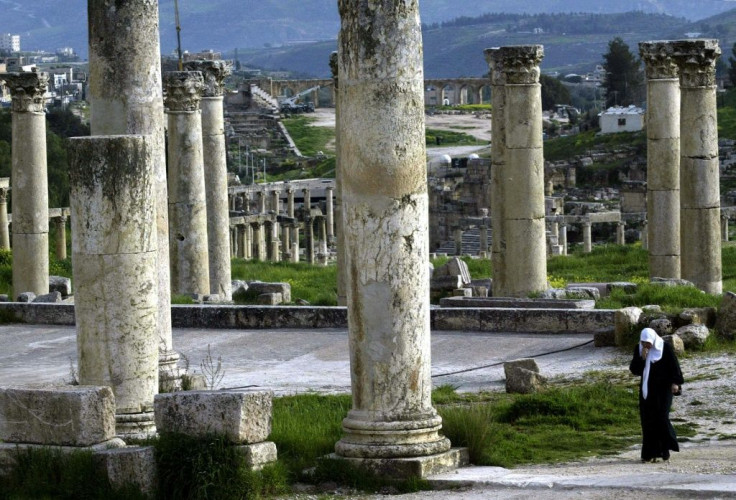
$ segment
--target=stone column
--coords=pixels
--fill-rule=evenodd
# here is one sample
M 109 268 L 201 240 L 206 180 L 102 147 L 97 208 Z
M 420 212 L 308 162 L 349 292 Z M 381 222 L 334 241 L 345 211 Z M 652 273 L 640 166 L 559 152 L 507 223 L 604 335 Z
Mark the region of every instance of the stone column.
M 290 187 L 288 188 L 287 189 L 287 215 L 292 218 L 294 217 L 294 189 Z
M 550 231 L 551 235 L 554 239 L 559 241 L 559 225 L 557 221 L 551 221 L 549 227 L 550 225 Z
M 267 253 L 265 233 L 265 228 L 263 222 L 256 222 L 253 226 L 253 237 L 255 241 L 255 248 L 256 252 L 255 257 L 258 261 L 265 262 L 267 259 Z
M 66 241 L 66 227 L 67 217 L 63 215 L 62 216 L 54 218 L 54 222 L 56 223 L 56 256 L 57 260 L 64 260 L 67 258 Z
M 236 235 L 237 257 L 239 258 L 246 259 L 246 250 L 247 230 L 246 225 L 242 224 L 238 224 L 236 227 Z
M 226 147 L 224 129 L 223 90 L 223 80 L 231 71 L 230 65 L 224 61 L 192 61 L 186 63 L 186 68 L 193 71 L 201 71 L 205 81 L 204 95 L 201 101 L 202 135 L 202 144 L 207 212 L 207 233 L 209 264 L 209 278 L 210 292 L 218 295 L 222 301 L 230 301 L 232 297 L 231 282 L 231 263 L 229 257 L 229 213 L 227 203 L 227 188 Z
M 647 218 L 654 222 L 650 226 L 649 243 L 649 267 L 650 277 L 680 278 L 681 247 L 680 218 L 680 93 L 679 70 L 673 58 L 673 45 L 669 42 L 643 42 L 638 45 L 645 66 L 647 78 Z
M 244 258 L 251 261 L 254 257 L 253 247 L 254 243 L 254 235 L 253 226 L 250 224 L 244 224 Z
M 261 214 L 265 214 L 266 212 L 266 195 L 265 191 L 262 190 L 257 192 L 258 200 L 258 213 Z
M 336 127 L 335 142 L 336 157 L 335 186 L 336 204 L 334 216 L 337 227 L 336 249 L 337 285 L 337 306 L 347 306 L 347 286 L 348 277 L 346 264 L 344 230 L 343 232 L 342 201 L 342 169 L 343 163 L 341 151 L 341 131 Z M 333 80 L 333 97 L 335 109 L 335 117 L 336 123 L 339 123 L 340 110 L 339 63 L 337 52 L 331 52 L 329 63 L 331 69 Z
M 334 219 L 333 196 L 334 190 L 332 187 L 328 187 L 325 189 L 326 199 L 326 242 L 332 242 L 334 235 Z
M 278 262 L 281 260 L 279 234 L 279 225 L 275 220 L 271 225 L 271 236 L 270 240 L 271 248 L 271 262 Z
M 290 227 L 285 223 L 281 225 L 281 261 L 291 262 L 291 245 L 289 235 L 290 231 Z
M 727 215 L 722 214 L 721 217 L 721 225 L 722 241 L 728 242 L 729 240 L 729 219 Z
M 617 223 L 616 234 L 616 244 L 619 245 L 624 245 L 625 243 L 625 223 L 622 221 Z
M 10 250 L 10 242 L 9 227 L 7 207 L 7 195 L 9 191 L 9 178 L 0 179 L 1 186 L 0 184 L 0 249 L 5 250 Z
M 232 226 L 231 224 L 229 234 L 230 240 L 231 258 L 238 258 L 237 232 L 237 226 Z
M 648 250 L 649 246 L 648 227 L 647 221 L 644 221 L 640 234 L 642 248 L 646 250 Z
M 583 253 L 592 253 L 592 236 L 591 231 L 592 225 L 590 221 L 585 221 L 582 223 L 583 235 Z
M 116 410 L 116 432 L 123 437 L 146 438 L 155 435 L 153 401 L 159 387 L 158 280 L 157 264 L 158 260 L 156 223 L 155 170 L 154 164 L 158 157 L 154 139 L 149 136 L 97 136 L 71 139 L 69 176 L 72 229 L 72 258 L 75 283 L 75 306 L 79 379 L 82 385 L 110 386 L 115 394 Z
M 694 283 L 699 289 L 712 294 L 722 294 L 719 173 L 718 142 L 716 103 L 715 63 L 721 52 L 717 39 L 673 41 L 675 58 L 680 68 L 681 104 L 681 130 L 686 132 L 681 138 L 681 199 L 682 251 L 681 277 Z
M 314 220 L 310 215 L 305 222 L 305 235 L 306 255 L 306 259 L 309 264 L 314 264 Z
M 179 357 L 174 350 L 171 332 L 168 195 L 161 66 L 158 0 L 146 0 L 120 2 L 109 0 L 88 1 L 89 62 L 90 72 L 89 82 L 90 122 L 92 135 L 145 134 L 153 137 L 156 211 L 156 227 L 158 243 L 158 333 L 160 344 L 160 379 L 163 389 L 170 390 L 179 387 L 181 382 L 177 364 Z
M 327 221 L 325 217 L 320 218 L 319 235 L 319 252 L 324 258 L 324 263 L 326 263 L 328 254 L 327 233 Z
M 462 256 L 462 242 L 463 230 L 460 228 L 455 228 L 453 231 L 453 237 L 455 249 L 455 256 Z
M 278 215 L 279 211 L 280 199 L 280 191 L 275 189 L 271 191 L 272 203 L 271 201 L 272 208 L 275 214 Z
M 567 225 L 563 223 L 560 227 L 559 238 L 559 244 L 562 248 L 562 255 L 568 255 L 567 229 Z
M 492 136 L 491 145 L 491 170 L 490 189 L 492 241 L 492 267 L 493 271 L 492 296 L 497 297 L 508 295 L 505 276 L 505 248 L 506 242 L 504 232 L 504 192 L 501 184 L 503 177 L 503 171 L 505 164 L 505 121 L 504 117 L 505 101 L 505 74 L 503 70 L 503 59 L 498 48 L 485 49 L 485 58 L 489 65 L 491 84 L 491 104 L 492 108 L 491 125 Z
M 48 83 L 47 73 L 26 72 L 1 75 L 12 96 L 12 140 L 11 177 L 13 186 L 12 207 L 13 289 L 15 297 L 24 292 L 32 292 L 38 295 L 49 293 L 48 224 L 48 197 L 47 174 L 46 133 L 44 105 L 44 96 Z
M 502 188 L 504 192 L 504 218 L 503 235 L 505 239 L 505 264 L 506 296 L 526 297 L 531 293 L 546 290 L 547 284 L 544 190 L 544 168 L 543 164 L 541 88 L 539 82 L 539 64 L 543 57 L 543 47 L 539 45 L 504 47 L 500 49 L 505 77 L 505 164 L 502 170 Z
M 352 408 L 343 422 L 343 436 L 335 448 L 338 456 L 351 458 L 370 467 L 365 461 L 379 459 L 382 473 L 406 475 L 408 471 L 386 471 L 386 460 L 396 467 L 433 455 L 431 463 L 437 464 L 437 456 L 450 450 L 450 441 L 439 434 L 441 420 L 431 403 L 431 355 L 430 351 L 428 209 L 424 128 L 424 89 L 421 33 L 417 1 L 397 2 L 377 2 L 370 0 L 338 0 L 342 24 L 339 37 L 340 95 L 340 158 L 351 168 L 342 170 L 343 217 L 346 248 L 346 264 L 350 278 L 347 290 L 352 392 Z M 423 472 L 433 473 L 429 465 Z
M 165 103 L 168 115 L 169 189 L 169 207 L 172 292 L 178 294 L 196 293 L 205 295 L 210 293 L 208 241 L 207 236 L 207 212 L 202 147 L 201 111 L 199 106 L 205 82 L 200 72 L 178 72 L 169 72 L 164 75 L 166 94 Z
M 479 229 L 480 249 L 481 252 L 487 253 L 488 249 L 488 231 L 486 225 L 482 225 Z

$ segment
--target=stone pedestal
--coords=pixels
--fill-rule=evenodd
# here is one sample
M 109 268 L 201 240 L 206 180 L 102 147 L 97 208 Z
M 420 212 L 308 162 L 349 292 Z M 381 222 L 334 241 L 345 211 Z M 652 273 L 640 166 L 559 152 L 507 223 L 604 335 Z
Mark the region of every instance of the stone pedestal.
M 8 88 L 12 98 L 12 140 L 11 177 L 13 185 L 12 208 L 13 223 L 12 230 L 13 264 L 12 269 L 14 297 L 28 291 L 40 296 L 49 292 L 48 233 L 48 201 L 46 135 L 44 97 L 48 84 L 47 73 L 6 73 L 0 77 Z
M 341 157 L 351 168 L 342 170 L 342 210 L 346 247 L 346 263 L 350 279 L 347 291 L 352 397 L 352 408 L 343 422 L 343 436 L 334 449 L 339 457 L 359 460 L 363 468 L 389 459 L 396 466 L 400 460 L 446 454 L 450 449 L 450 441 L 439 434 L 441 419 L 431 404 L 428 242 L 428 201 L 426 180 L 421 35 L 417 2 L 396 4 L 359 0 L 341 0 L 340 5 L 342 28 L 339 36 L 340 112 L 339 122 Z
M 99 136 L 88 138 L 75 138 L 70 141 L 70 171 L 73 269 L 75 280 L 75 307 L 80 384 L 86 385 L 110 386 L 115 394 L 117 433 L 122 437 L 144 438 L 155 434 L 153 419 L 153 400 L 159 386 L 159 360 L 157 244 L 154 154 L 153 140 L 146 136 Z
M 680 201 L 682 233 L 681 254 L 681 277 L 695 284 L 699 289 L 712 294 L 722 294 L 719 171 L 717 118 L 716 107 L 715 63 L 721 52 L 717 40 L 686 40 L 673 42 L 674 57 L 680 68 L 681 108 L 681 157 L 680 165 L 681 193 Z
M 647 79 L 647 218 L 654 223 L 650 224 L 649 245 L 649 265 L 650 277 L 680 278 L 681 253 L 680 246 L 680 93 L 679 70 L 673 58 L 673 48 L 670 42 L 641 42 L 639 46 L 640 54 L 645 64 Z
M 89 80 L 90 123 L 92 135 L 135 134 L 151 135 L 154 149 L 154 195 L 156 202 L 156 226 L 158 253 L 157 269 L 158 277 L 158 330 L 161 357 L 160 370 L 176 377 L 178 356 L 174 350 L 171 332 L 171 319 L 169 249 L 168 195 L 162 87 L 158 0 L 127 2 L 100 0 L 88 3 L 89 58 L 90 75 Z
M 230 72 L 230 65 L 223 61 L 192 61 L 185 64 L 188 70 L 202 72 L 205 82 L 204 94 L 201 103 L 202 135 L 202 144 L 207 212 L 207 237 L 208 245 L 210 293 L 216 294 L 224 301 L 231 301 L 231 268 L 229 242 L 229 213 L 227 201 L 227 187 L 226 148 L 224 130 L 223 91 L 223 80 Z
M 202 127 L 200 101 L 205 86 L 201 72 L 169 72 L 164 75 L 166 94 L 165 103 L 168 115 L 169 191 L 169 220 L 170 226 L 171 280 L 172 294 L 199 294 L 206 295 L 210 293 L 209 261 L 207 230 L 207 211 L 202 146 Z

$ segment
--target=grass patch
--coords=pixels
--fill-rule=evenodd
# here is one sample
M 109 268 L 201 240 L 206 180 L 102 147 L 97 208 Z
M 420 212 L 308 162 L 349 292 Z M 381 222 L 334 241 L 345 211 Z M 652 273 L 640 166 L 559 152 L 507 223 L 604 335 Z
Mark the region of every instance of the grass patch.
M 320 151 L 327 153 L 327 144 L 335 140 L 335 131 L 333 127 L 321 127 L 313 126 L 312 123 L 316 121 L 315 118 L 302 115 L 290 118 L 286 118 L 282 120 L 283 123 L 296 145 L 302 153 L 307 156 L 314 156 Z M 334 149 L 330 152 L 334 153 Z
M 644 132 L 624 132 L 613 134 L 603 134 L 597 135 L 596 130 L 591 130 L 572 136 L 555 138 L 545 141 L 544 146 L 544 156 L 546 161 L 553 161 L 566 160 L 575 156 L 580 155 L 590 154 L 595 150 L 614 148 L 620 146 L 633 146 L 639 149 L 641 153 L 645 153 L 646 149 L 646 137 Z
M 447 130 L 433 129 L 426 129 L 426 145 L 431 146 L 439 145 L 444 146 L 471 145 L 487 145 L 489 142 L 480 140 L 469 134 Z M 438 144 L 438 137 L 440 142 Z
M 288 282 L 291 286 L 292 301 L 299 299 L 305 300 L 313 305 L 329 306 L 337 304 L 337 271 L 336 266 L 314 266 L 307 263 L 297 263 L 285 262 L 273 263 L 257 261 L 248 261 L 241 259 L 232 259 L 232 279 L 248 281 L 279 282 Z M 233 297 L 234 302 L 242 304 L 254 303 L 255 298 L 247 295 Z

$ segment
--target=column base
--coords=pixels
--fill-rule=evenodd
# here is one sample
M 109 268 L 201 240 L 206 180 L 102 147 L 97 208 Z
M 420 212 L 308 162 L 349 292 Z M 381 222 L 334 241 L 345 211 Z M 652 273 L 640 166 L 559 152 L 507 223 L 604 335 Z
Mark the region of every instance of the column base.
M 115 414 L 116 426 L 116 436 L 126 441 L 142 441 L 156 436 L 156 428 L 154 418 L 154 411 L 146 412 L 127 414 Z
M 165 393 L 178 391 L 182 390 L 182 377 L 186 371 L 179 368 L 178 363 L 180 357 L 177 351 L 171 351 L 159 351 L 159 393 Z
M 444 452 L 426 456 L 398 458 L 362 458 L 346 457 L 333 453 L 325 458 L 336 460 L 344 460 L 356 467 L 388 479 L 405 479 L 411 477 L 425 478 L 432 475 L 451 471 L 469 464 L 469 454 L 467 448 L 452 448 Z

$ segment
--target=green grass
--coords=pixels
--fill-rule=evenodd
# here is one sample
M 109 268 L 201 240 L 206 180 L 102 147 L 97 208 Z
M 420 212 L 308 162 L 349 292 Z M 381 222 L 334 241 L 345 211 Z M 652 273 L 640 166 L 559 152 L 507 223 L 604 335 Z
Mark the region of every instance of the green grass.
M 329 152 L 334 153 L 334 147 L 331 152 L 327 150 L 327 144 L 335 139 L 335 131 L 333 127 L 321 127 L 313 126 L 314 118 L 306 116 L 295 116 L 297 117 L 283 119 L 282 121 L 301 153 L 307 156 L 314 156 L 320 151 L 327 153 Z
M 305 300 L 313 305 L 337 305 L 337 270 L 334 265 L 326 266 L 313 266 L 306 263 L 294 263 L 286 262 L 274 263 L 255 261 L 248 261 L 241 259 L 232 259 L 232 273 L 233 279 L 250 281 L 279 282 L 288 282 L 291 286 L 292 301 L 295 302 L 299 299 Z M 253 299 L 246 296 L 241 299 L 234 297 L 235 303 L 253 303 Z
M 546 161 L 556 161 L 569 159 L 575 156 L 580 155 L 590 154 L 593 150 L 603 148 L 614 148 L 620 146 L 634 146 L 645 152 L 646 138 L 644 132 L 626 132 L 611 134 L 596 135 L 596 131 L 591 130 L 572 136 L 555 138 L 545 141 L 544 146 L 544 156 Z
M 447 130 L 433 129 L 426 129 L 426 144 L 429 146 L 436 146 L 438 136 L 441 140 L 440 146 L 476 145 L 485 145 L 489 142 L 480 140 L 469 134 Z
M 720 138 L 736 139 L 736 108 L 732 107 L 718 108 L 718 133 Z

